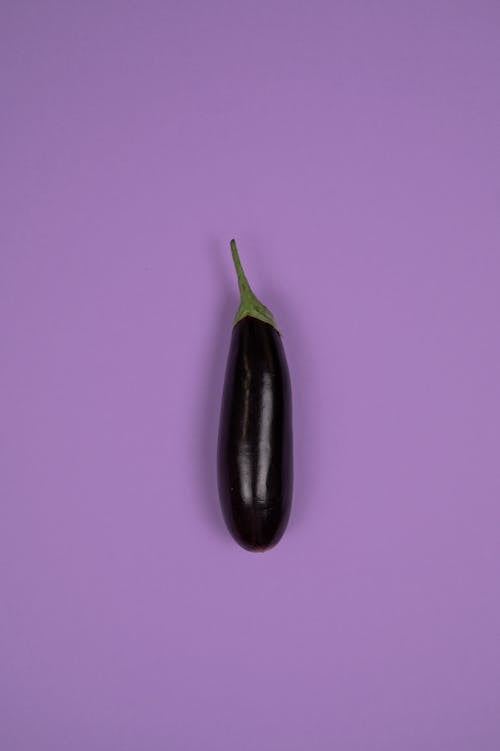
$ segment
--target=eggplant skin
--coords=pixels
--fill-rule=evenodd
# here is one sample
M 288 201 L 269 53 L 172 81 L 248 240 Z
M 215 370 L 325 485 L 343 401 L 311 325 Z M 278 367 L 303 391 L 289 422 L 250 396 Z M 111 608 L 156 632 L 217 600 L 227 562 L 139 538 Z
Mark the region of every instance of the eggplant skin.
M 280 334 L 272 325 L 248 315 L 238 322 L 233 329 L 225 376 L 218 442 L 218 488 L 223 515 L 230 533 L 243 548 L 254 551 L 262 551 L 275 545 L 283 535 L 290 515 L 293 483 L 293 451 L 290 377 Z

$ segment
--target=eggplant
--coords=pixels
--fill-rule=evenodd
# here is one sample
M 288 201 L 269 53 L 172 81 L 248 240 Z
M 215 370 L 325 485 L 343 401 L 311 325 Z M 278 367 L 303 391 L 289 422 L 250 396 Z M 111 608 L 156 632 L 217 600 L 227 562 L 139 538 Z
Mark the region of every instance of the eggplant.
M 240 295 L 240 303 L 234 319 L 223 390 L 217 451 L 218 485 L 221 508 L 227 526 L 234 539 L 244 548 L 251 551 L 263 551 L 274 546 L 282 537 L 290 516 L 293 482 L 293 456 L 291 390 L 289 372 L 281 337 L 272 314 L 258 299 L 250 288 L 241 264 L 236 244 L 233 239 L 230 245 L 237 276 Z

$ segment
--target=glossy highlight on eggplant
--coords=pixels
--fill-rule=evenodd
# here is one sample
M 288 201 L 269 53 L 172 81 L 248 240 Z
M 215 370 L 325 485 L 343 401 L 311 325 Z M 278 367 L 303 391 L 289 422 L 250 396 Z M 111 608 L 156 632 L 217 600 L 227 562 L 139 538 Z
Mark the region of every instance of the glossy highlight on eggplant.
M 234 321 L 223 392 L 218 445 L 218 483 L 221 506 L 226 524 L 234 539 L 243 547 L 252 551 L 262 551 L 274 546 L 283 535 L 290 515 L 293 480 L 293 458 L 291 392 L 289 373 L 281 337 L 271 312 L 257 299 L 251 289 L 241 266 L 234 239 L 231 248 L 237 273 L 241 299 Z

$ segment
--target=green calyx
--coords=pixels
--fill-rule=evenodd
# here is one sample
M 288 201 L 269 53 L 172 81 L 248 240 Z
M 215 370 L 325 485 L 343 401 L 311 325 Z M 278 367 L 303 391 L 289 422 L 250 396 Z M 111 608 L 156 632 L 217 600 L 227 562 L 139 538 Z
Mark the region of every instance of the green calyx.
M 278 331 L 273 315 L 270 310 L 263 305 L 254 294 L 249 284 L 242 267 L 235 240 L 233 239 L 230 244 L 233 260 L 237 276 L 240 295 L 240 303 L 238 309 L 234 318 L 233 325 L 235 325 L 245 317 L 250 316 L 258 319 L 273 326 Z

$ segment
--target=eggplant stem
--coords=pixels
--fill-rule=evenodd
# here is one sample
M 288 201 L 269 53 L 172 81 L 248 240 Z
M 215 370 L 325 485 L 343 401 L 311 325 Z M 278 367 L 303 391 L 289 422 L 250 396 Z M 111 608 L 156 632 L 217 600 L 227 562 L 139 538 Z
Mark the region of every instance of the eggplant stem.
M 250 290 L 251 292 L 251 289 L 242 266 L 237 247 L 236 243 L 233 238 L 230 243 L 230 246 L 237 277 L 239 289 L 242 296 Z
M 240 303 L 233 322 L 233 326 L 245 317 L 250 316 L 258 319 L 273 326 L 279 332 L 272 313 L 268 308 L 263 305 L 253 292 L 247 279 L 241 263 L 235 239 L 231 239 L 230 246 L 237 277 L 240 294 Z

